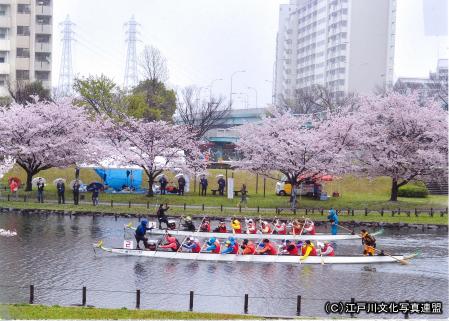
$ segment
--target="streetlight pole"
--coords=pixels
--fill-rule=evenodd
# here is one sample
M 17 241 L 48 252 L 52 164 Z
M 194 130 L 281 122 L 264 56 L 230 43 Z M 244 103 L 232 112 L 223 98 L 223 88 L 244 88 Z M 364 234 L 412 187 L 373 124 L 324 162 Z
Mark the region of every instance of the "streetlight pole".
M 256 89 L 252 87 L 248 87 L 248 89 L 250 89 L 254 90 L 255 94 L 255 98 L 257 99 L 255 101 L 256 105 L 256 109 L 258 106 L 258 93 Z
M 232 91 L 233 77 L 235 74 L 240 73 L 247 72 L 244 70 L 238 70 L 240 71 L 235 71 L 235 72 L 231 74 L 230 83 L 230 96 L 229 103 L 232 108 Z
M 209 86 L 210 92 L 209 91 L 210 96 L 209 94 L 210 97 L 209 99 L 211 102 L 212 98 L 212 93 L 213 83 L 216 81 L 220 81 L 224 79 L 220 78 L 218 79 L 216 79 L 212 80 Z

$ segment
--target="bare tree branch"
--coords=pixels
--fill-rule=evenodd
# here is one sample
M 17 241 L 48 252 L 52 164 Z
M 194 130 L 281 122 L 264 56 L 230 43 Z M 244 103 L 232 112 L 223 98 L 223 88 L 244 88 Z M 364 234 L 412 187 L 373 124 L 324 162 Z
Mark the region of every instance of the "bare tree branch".
M 145 46 L 140 58 L 139 63 L 142 70 L 143 78 L 150 80 L 153 84 L 158 82 L 165 83 L 168 79 L 168 70 L 166 60 L 160 51 L 156 47 L 150 46 Z

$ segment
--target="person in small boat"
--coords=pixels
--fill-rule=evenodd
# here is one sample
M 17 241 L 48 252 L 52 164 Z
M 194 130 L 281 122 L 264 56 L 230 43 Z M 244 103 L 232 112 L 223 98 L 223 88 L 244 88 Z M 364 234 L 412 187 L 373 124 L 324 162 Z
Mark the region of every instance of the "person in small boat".
M 200 231 L 203 232 L 210 232 L 211 230 L 210 222 L 209 218 L 204 218 L 202 223 L 200 227 Z
M 235 239 L 234 237 L 229 237 L 229 238 L 225 243 L 225 247 L 222 251 L 221 253 L 224 254 L 238 254 L 239 249 L 239 245 Z
M 208 247 L 204 250 L 207 252 L 209 252 L 219 254 L 221 248 L 220 243 L 216 238 L 212 237 L 207 242 Z
M 272 234 L 271 224 L 266 221 L 262 221 L 261 226 L 261 230 L 262 234 Z
M 304 223 L 303 234 L 311 235 L 315 235 L 316 234 L 315 225 L 313 221 L 308 221 Z
M 247 227 L 247 234 L 257 234 L 257 228 L 255 222 L 254 223 L 253 219 L 249 219 L 246 223 Z
M 158 247 L 161 249 L 167 249 L 175 252 L 179 249 L 180 245 L 179 241 L 173 236 L 171 234 L 167 233 L 164 237 L 165 244 Z
M 306 240 L 301 249 L 301 253 L 302 255 L 300 259 L 300 260 L 304 260 L 307 259 L 308 256 L 315 256 L 317 255 L 316 250 L 313 244 L 310 240 Z
M 277 219 L 274 225 L 274 229 L 273 234 L 285 235 L 287 234 L 287 230 L 286 225 L 283 221 L 282 223 L 279 219 Z
M 282 251 L 281 254 L 284 255 L 298 255 L 298 249 L 295 244 L 290 241 L 291 240 L 286 240 Z
M 182 226 L 185 232 L 186 231 L 190 231 L 195 232 L 196 230 L 196 229 L 191 217 L 190 216 L 186 216 L 188 217 L 184 218 L 184 224 L 183 222 Z
M 323 247 L 321 249 L 321 256 L 335 256 L 334 249 L 330 243 L 328 241 L 324 241 L 323 243 Z
M 226 223 L 224 221 L 220 221 L 218 227 L 213 230 L 213 232 L 220 233 L 227 233 Z
M 335 209 L 331 208 L 329 211 L 329 215 L 327 217 L 331 223 L 331 233 L 332 235 L 336 235 L 338 231 L 338 223 L 339 223 L 337 211 Z
M 193 253 L 199 253 L 201 250 L 201 244 L 200 244 L 198 239 L 196 239 L 188 237 L 185 242 L 183 245 L 182 243 L 182 247 Z
M 293 235 L 297 235 L 301 234 L 302 228 L 302 224 L 297 220 L 293 220 L 292 225 L 292 233 Z
M 231 227 L 234 233 L 238 234 L 242 233 L 241 228 L 241 224 L 239 220 L 234 217 L 231 222 Z
M 364 246 L 364 248 L 363 255 L 367 255 L 372 256 L 375 254 L 376 244 L 376 239 L 371 235 L 364 229 L 362 229 L 360 235 L 362 239 L 362 243 Z
M 276 246 L 272 243 L 271 243 L 269 239 L 264 239 L 262 243 L 263 245 L 263 247 L 259 249 L 257 249 L 255 254 L 264 255 L 277 255 L 277 250 Z
M 148 223 L 148 221 L 144 219 L 144 220 L 141 221 L 139 226 L 136 228 L 135 233 L 135 237 L 137 245 L 136 244 L 136 249 L 140 249 L 139 244 L 142 241 L 144 245 L 144 248 L 148 248 L 148 240 L 145 235 L 147 233 L 145 232 L 152 229 L 147 227 Z
M 242 251 L 242 255 L 250 255 L 254 254 L 255 250 L 255 246 L 253 242 L 248 240 L 249 239 L 244 239 L 241 246 Z
M 160 204 L 156 214 L 158 219 L 159 225 L 159 229 L 162 229 L 162 227 L 161 223 L 165 223 L 166 225 L 166 230 L 168 227 L 168 220 L 166 215 L 165 214 L 165 213 L 169 208 L 168 204 L 166 203 L 164 208 L 163 204 Z

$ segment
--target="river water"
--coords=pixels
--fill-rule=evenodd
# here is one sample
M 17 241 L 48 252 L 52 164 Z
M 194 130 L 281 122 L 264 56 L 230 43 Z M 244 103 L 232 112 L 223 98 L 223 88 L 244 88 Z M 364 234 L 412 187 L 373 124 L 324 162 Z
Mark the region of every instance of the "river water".
M 195 291 L 193 311 L 233 313 L 243 313 L 244 294 L 249 294 L 249 314 L 263 315 L 295 316 L 297 295 L 301 295 L 301 316 L 329 317 L 324 310 L 325 302 L 349 301 L 351 297 L 358 301 L 402 301 L 418 302 L 443 301 L 443 314 L 433 315 L 410 314 L 410 318 L 448 318 L 448 239 L 446 231 L 428 230 L 396 230 L 388 229 L 376 239 L 378 247 L 395 254 L 410 254 L 419 250 L 423 253 L 408 265 L 395 264 L 351 265 L 313 265 L 195 262 L 120 256 L 107 253 L 94 253 L 92 244 L 101 239 L 108 246 L 122 247 L 124 235 L 123 227 L 130 219 L 107 217 L 87 217 L 1 213 L 0 218 L 0 228 L 17 230 L 18 237 L 0 237 L 0 303 L 28 302 L 30 284 L 35 284 L 35 303 L 50 305 L 69 305 L 81 303 L 81 287 L 87 286 L 87 304 L 98 307 L 135 308 L 136 288 L 141 290 L 141 308 L 187 311 L 189 304 L 189 291 Z M 337 254 L 355 255 L 362 252 L 360 240 L 339 241 L 336 245 Z M 388 314 L 361 314 L 360 317 L 391 318 L 405 318 L 402 313 L 396 315 Z M 131 219 L 132 223 L 138 224 L 137 219 Z M 125 233 L 131 239 L 133 235 Z

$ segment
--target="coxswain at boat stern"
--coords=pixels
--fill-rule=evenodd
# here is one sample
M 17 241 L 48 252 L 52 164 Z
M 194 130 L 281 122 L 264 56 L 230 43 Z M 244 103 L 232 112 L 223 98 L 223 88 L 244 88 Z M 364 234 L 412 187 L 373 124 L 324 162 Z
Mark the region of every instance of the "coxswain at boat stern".
M 137 245 L 136 244 L 136 249 L 140 249 L 139 244 L 142 241 L 144 245 L 144 248 L 148 248 L 148 240 L 145 235 L 147 230 L 151 230 L 153 228 L 148 228 L 147 225 L 148 225 L 148 221 L 144 219 L 144 220 L 141 221 L 139 226 L 136 228 L 135 233 L 135 237 Z
M 307 259 L 308 256 L 315 256 L 317 255 L 316 250 L 313 244 L 310 240 L 306 240 L 301 249 L 301 253 L 302 255 L 300 259 L 300 260 L 304 260 Z
M 211 231 L 210 222 L 209 218 L 205 217 L 207 218 L 204 218 L 202 223 L 200 227 L 200 231 L 203 232 L 209 232 Z
M 161 249 L 168 249 L 175 252 L 179 249 L 180 245 L 179 241 L 173 236 L 172 235 L 167 233 L 164 238 L 165 238 L 165 244 L 158 247 Z
M 259 249 L 256 250 L 256 254 L 267 255 L 277 255 L 277 250 L 274 244 L 269 241 L 271 240 L 267 239 L 264 239 L 263 242 L 263 248 Z
M 218 240 L 216 238 L 212 237 L 207 242 L 208 247 L 204 250 L 207 252 L 209 252 L 219 254 L 220 252 L 220 244 Z
M 254 254 L 255 250 L 255 246 L 253 242 L 248 240 L 249 239 L 244 239 L 241 246 L 242 251 L 242 255 L 250 255 Z
M 316 234 L 315 225 L 313 221 L 307 221 L 304 226 L 303 233 L 303 234 L 314 235 Z
M 190 231 L 195 232 L 196 230 L 195 226 L 192 221 L 192 218 L 189 216 L 188 216 L 184 219 L 184 223 L 182 225 L 184 229 L 184 231 Z
M 322 247 L 320 247 L 321 252 L 320 255 L 323 256 L 335 256 L 334 249 L 331 244 L 327 241 L 324 241 Z
M 338 231 L 338 225 L 339 223 L 337 211 L 335 209 L 331 208 L 329 211 L 329 215 L 327 217 L 331 223 L 331 233 L 332 235 L 336 235 Z
M 188 237 L 185 242 L 182 246 L 189 251 L 193 253 L 199 253 L 201 250 L 201 244 L 200 244 L 198 239 L 196 239 Z
M 234 217 L 233 216 L 231 223 L 231 228 L 233 229 L 234 233 L 239 234 L 241 234 L 242 233 L 241 228 L 241 224 L 239 220 Z
M 225 254 L 238 254 L 239 246 L 237 242 L 234 237 L 229 237 L 229 238 L 225 243 L 225 249 L 220 253 Z
M 284 255 L 298 255 L 298 249 L 295 244 L 290 241 L 291 240 L 286 240 L 281 254 Z
M 220 233 L 227 233 L 226 224 L 224 221 L 220 221 L 218 227 L 213 230 L 213 232 Z
M 362 239 L 362 244 L 364 245 L 364 249 L 363 253 L 366 257 L 366 255 L 372 256 L 375 254 L 376 244 L 376 239 L 371 235 L 364 229 L 362 229 L 360 233 L 360 235 Z

